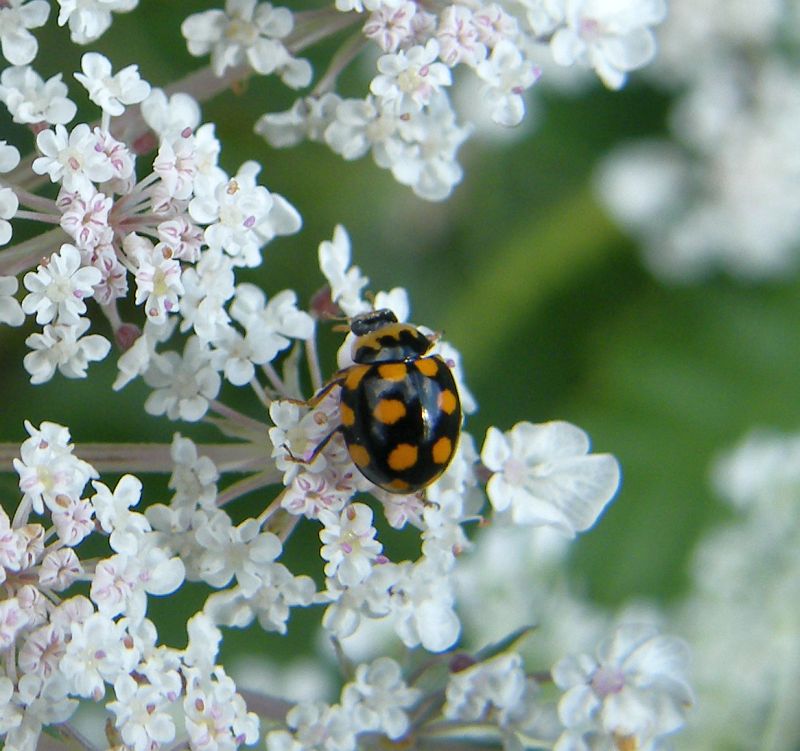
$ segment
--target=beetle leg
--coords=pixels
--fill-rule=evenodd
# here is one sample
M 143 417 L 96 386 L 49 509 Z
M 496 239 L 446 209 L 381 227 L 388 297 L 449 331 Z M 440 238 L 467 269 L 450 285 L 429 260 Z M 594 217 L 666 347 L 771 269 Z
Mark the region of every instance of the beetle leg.
M 335 428 L 325 435 L 315 447 L 309 456 L 304 458 L 294 456 L 287 443 L 282 445 L 286 452 L 288 461 L 299 464 L 311 464 L 335 435 L 343 430 L 341 425 Z

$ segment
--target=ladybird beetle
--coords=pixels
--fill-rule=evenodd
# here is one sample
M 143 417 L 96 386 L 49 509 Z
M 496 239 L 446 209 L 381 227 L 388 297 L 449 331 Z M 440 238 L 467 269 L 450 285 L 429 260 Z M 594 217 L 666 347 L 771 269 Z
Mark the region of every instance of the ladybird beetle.
M 442 356 L 428 354 L 435 341 L 411 325 L 399 323 L 392 310 L 382 309 L 355 316 L 349 324 L 356 338 L 351 352 L 354 364 L 340 371 L 313 401 L 317 401 L 335 385 L 340 385 L 340 425 L 313 450 L 312 460 L 336 432 L 342 432 L 351 459 L 362 474 L 373 483 L 390 493 L 407 494 L 427 487 L 445 471 L 456 451 L 461 425 L 461 407 L 454 376 Z

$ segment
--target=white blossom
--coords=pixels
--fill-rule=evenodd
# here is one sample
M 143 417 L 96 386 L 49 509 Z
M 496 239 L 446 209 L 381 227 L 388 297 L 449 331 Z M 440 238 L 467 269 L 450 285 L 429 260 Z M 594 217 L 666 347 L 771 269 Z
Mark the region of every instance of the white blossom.
M 655 37 L 650 27 L 661 22 L 666 14 L 665 0 L 624 0 L 613 2 L 602 0 L 567 0 L 565 10 L 566 25 L 556 30 L 550 42 L 554 60 L 561 65 L 572 65 L 577 62 L 591 66 L 609 88 L 619 89 L 624 83 L 627 73 L 650 62 L 655 52 Z
M 470 722 L 486 720 L 490 711 L 499 712 L 501 722 L 514 710 L 524 697 L 526 686 L 526 678 L 521 656 L 516 653 L 504 653 L 451 674 L 447 685 L 444 715 L 450 719 L 458 719 Z
M 311 81 L 312 71 L 308 61 L 293 58 L 280 40 L 288 36 L 292 30 L 294 21 L 291 11 L 287 8 L 273 7 L 270 3 L 253 0 L 226 0 L 225 10 L 211 10 L 191 15 L 182 23 L 181 30 L 187 41 L 188 50 L 192 55 L 199 56 L 210 53 L 212 68 L 217 76 L 221 76 L 227 68 L 247 63 L 258 73 L 265 75 L 277 72 L 285 83 L 293 88 L 305 87 Z
M 62 74 L 58 73 L 46 81 L 30 66 L 8 67 L 0 73 L 0 101 L 3 101 L 11 114 L 14 122 L 25 124 L 45 122 L 52 125 L 68 123 L 76 115 L 77 107 L 69 98 L 67 86 L 62 82 Z
M 403 114 L 418 111 L 430 102 L 434 94 L 450 84 L 452 79 L 449 69 L 442 62 L 435 62 L 439 53 L 439 45 L 433 38 L 424 46 L 417 45 L 407 50 L 385 55 L 379 58 L 377 65 L 379 73 L 370 83 L 370 91 L 387 103 L 392 103 L 398 113 Z
M 372 561 L 382 552 L 382 545 L 374 539 L 376 531 L 372 524 L 372 511 L 367 505 L 356 503 L 349 506 L 337 515 L 327 510 L 319 511 L 319 519 L 324 525 L 324 529 L 320 531 L 320 538 L 323 543 L 320 553 L 323 559 L 327 561 L 325 568 L 325 575 L 331 577 L 336 576 L 343 585 L 350 586 L 358 583 L 365 579 L 370 570 Z
M 213 587 L 220 588 L 228 584 L 233 577 L 245 596 L 252 594 L 261 584 L 260 574 L 266 564 L 270 563 L 281 555 L 282 546 L 277 536 L 270 532 L 262 532 L 260 523 L 255 519 L 249 519 L 234 527 L 228 515 L 218 511 L 211 514 L 198 512 L 193 523 L 196 539 L 203 551 L 198 564 L 200 576 Z
M 566 657 L 554 666 L 552 672 L 555 684 L 565 692 L 558 703 L 559 716 L 566 729 L 554 747 L 559 751 L 569 751 L 600 743 L 605 739 L 617 745 L 624 743 L 634 748 L 641 748 L 678 730 L 685 723 L 685 714 L 693 699 L 685 674 L 688 662 L 687 646 L 680 639 L 661 635 L 653 627 L 631 624 L 620 626 L 598 646 L 596 656 L 585 654 Z
M 85 378 L 89 362 L 103 360 L 111 349 L 110 342 L 102 336 L 97 334 L 83 336 L 90 326 L 90 320 L 81 317 L 75 325 L 61 324 L 47 324 L 41 333 L 33 333 L 26 339 L 26 343 L 33 351 L 23 357 L 23 365 L 31 377 L 31 383 L 36 384 L 50 380 L 57 370 L 67 378 Z
M 16 277 L 6 277 L 0 276 L 0 322 L 4 323 L 10 326 L 19 326 L 25 321 L 25 315 L 20 304 L 14 296 L 18 287 L 18 283 Z M 0 232 L 2 232 L 2 223 L 0 220 Z
M 73 447 L 69 430 L 55 423 L 43 422 L 38 429 L 26 420 L 25 427 L 30 437 L 24 441 L 20 448 L 20 458 L 13 460 L 14 469 L 19 476 L 19 487 L 36 512 L 43 513 L 45 503 L 48 507 L 58 509 L 57 498 L 62 495 L 72 498 L 78 498 L 89 479 L 98 477 L 97 473 L 92 466 L 73 455 Z
M 65 590 L 85 572 L 76 554 L 72 548 L 63 548 L 46 554 L 42 561 L 39 574 L 39 583 L 44 587 L 57 591 Z
M 260 249 L 277 235 L 291 234 L 299 230 L 301 223 L 300 215 L 283 197 L 269 192 L 265 187 L 255 184 L 256 177 L 261 168 L 255 161 L 243 163 L 235 177 L 219 185 L 212 195 L 195 197 L 188 207 L 194 221 L 209 225 L 205 232 L 205 239 L 211 249 L 223 249 L 241 265 L 252 266 L 260 265 L 261 260 Z
M 84 299 L 93 295 L 93 285 L 100 281 L 100 272 L 92 267 L 83 266 L 80 253 L 74 245 L 64 244 L 58 252 L 51 255 L 49 261 L 40 264 L 36 272 L 28 272 L 24 278 L 24 283 L 29 292 L 22 302 L 23 311 L 28 314 L 36 313 L 36 321 L 40 324 L 50 323 L 56 319 L 59 324 L 72 325 L 78 324 L 82 315 L 87 311 Z
M 120 675 L 113 682 L 116 701 L 108 703 L 108 709 L 115 714 L 114 724 L 126 746 L 134 751 L 149 751 L 173 740 L 176 732 L 174 721 L 168 710 L 170 702 L 157 688 L 148 683 L 140 684 L 130 675 Z
M 100 183 L 111 178 L 114 174 L 114 166 L 106 154 L 97 148 L 99 128 L 93 132 L 87 124 L 79 123 L 70 133 L 62 124 L 55 124 L 55 130 L 44 130 L 39 133 L 36 140 L 38 150 L 43 155 L 34 160 L 32 167 L 37 174 L 47 174 L 52 182 L 60 182 L 65 190 L 78 193 L 87 200 L 95 191 L 94 183 Z
M 164 141 L 173 141 L 187 131 L 192 132 L 200 124 L 200 108 L 196 100 L 188 94 L 181 92 L 173 93 L 168 99 L 163 90 L 154 88 L 146 99 L 141 104 L 142 115 L 146 122 L 160 137 Z
M 40 27 L 44 25 L 49 15 L 49 4 L 44 0 L 7 0 L 0 8 L 0 49 L 3 55 L 11 65 L 26 65 L 34 59 L 38 50 L 38 44 L 36 38 L 30 33 L 29 29 Z
M 609 454 L 589 455 L 589 439 L 585 432 L 566 422 L 553 422 L 537 425 L 522 421 L 505 434 L 493 427 L 488 430 L 481 455 L 484 465 L 494 473 L 487 484 L 487 494 L 496 511 L 510 510 L 513 520 L 518 524 L 551 525 L 570 537 L 591 527 L 617 490 L 621 473 L 616 459 Z
M 345 685 L 342 691 L 342 706 L 353 715 L 354 723 L 359 732 L 370 731 L 383 733 L 391 740 L 396 740 L 402 737 L 408 729 L 410 719 L 406 711 L 415 704 L 422 694 L 419 689 L 406 686 L 399 664 L 389 657 L 381 657 L 369 664 L 361 664 L 356 668 L 355 680 Z
M 537 67 L 525 59 L 517 47 L 507 40 L 503 39 L 493 49 L 491 55 L 477 66 L 477 73 L 487 84 L 482 90 L 484 101 L 490 106 L 493 121 L 504 126 L 517 126 L 522 120 L 526 112 L 522 93 L 538 80 L 540 72 Z
M 113 75 L 110 61 L 104 55 L 89 52 L 84 54 L 81 60 L 82 73 L 76 73 L 75 77 L 88 91 L 90 99 L 108 115 L 119 116 L 125 111 L 125 106 L 141 102 L 150 94 L 150 85 L 140 78 L 137 65 L 129 65 Z
M 109 27 L 112 21 L 112 12 L 128 12 L 137 6 L 139 0 L 57 0 L 60 7 L 58 21 L 59 26 L 69 25 L 70 39 L 78 44 L 86 44 L 100 37 Z
M 99 613 L 94 613 L 83 622 L 75 623 L 70 627 L 70 638 L 66 647 L 66 652 L 60 663 L 60 669 L 70 683 L 72 689 L 77 695 L 98 700 L 105 694 L 105 682 L 112 682 L 119 676 L 130 672 L 138 662 L 139 654 L 132 643 L 127 639 L 123 623 L 116 623 L 108 617 Z
M 362 291 L 370 281 L 363 276 L 358 266 L 351 266 L 351 249 L 349 236 L 345 228 L 341 225 L 336 225 L 332 241 L 323 241 L 319 247 L 319 261 L 320 267 L 329 284 L 331 291 L 331 299 L 347 316 L 354 316 L 368 309 L 367 303 L 363 300 Z
M 209 401 L 217 396 L 221 383 L 220 375 L 210 366 L 208 351 L 197 337 L 189 337 L 182 356 L 175 352 L 164 353 L 151 360 L 150 366 L 145 375 L 145 381 L 155 389 L 148 398 L 145 404 L 146 411 L 151 414 L 166 414 L 168 418 L 174 420 L 179 419 L 194 421 L 201 419 L 208 409 Z

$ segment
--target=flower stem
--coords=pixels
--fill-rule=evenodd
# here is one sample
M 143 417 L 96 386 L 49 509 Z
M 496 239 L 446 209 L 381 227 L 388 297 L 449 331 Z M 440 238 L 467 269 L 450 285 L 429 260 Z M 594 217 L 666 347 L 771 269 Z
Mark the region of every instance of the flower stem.
M 101 443 L 82 443 L 76 446 L 75 452 L 81 459 L 88 462 L 97 470 L 103 472 L 159 473 L 163 474 L 172 472 L 174 468 L 170 444 L 124 443 L 113 444 Z M 198 453 L 212 459 L 220 473 L 244 473 L 263 468 L 264 462 L 264 447 L 242 442 L 241 444 L 198 444 Z M 0 443 L 0 473 L 13 471 L 11 460 L 19 457 L 19 444 L 9 443 Z M 281 476 L 276 472 L 275 479 L 270 481 L 278 482 Z

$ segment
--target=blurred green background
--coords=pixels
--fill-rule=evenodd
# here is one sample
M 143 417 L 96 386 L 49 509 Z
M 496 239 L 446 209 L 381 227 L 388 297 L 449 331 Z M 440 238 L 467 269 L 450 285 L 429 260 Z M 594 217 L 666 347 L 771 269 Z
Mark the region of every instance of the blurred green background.
M 537 91 L 536 126 L 510 143 L 472 140 L 459 152 L 466 176 L 448 203 L 423 203 L 367 159 L 348 164 L 318 143 L 275 152 L 251 131 L 259 114 L 289 108 L 294 95 L 278 82 L 254 78 L 240 92 L 224 94 L 204 107 L 204 120 L 215 122 L 223 146 L 222 165 L 231 173 L 247 158 L 263 164 L 261 183 L 292 201 L 305 219 L 300 234 L 268 245 L 262 266 L 239 277 L 260 283 L 269 295 L 291 286 L 305 302 L 322 284 L 316 248 L 342 222 L 350 233 L 355 261 L 371 279 L 373 290 L 407 286 L 412 299 L 412 320 L 441 331 L 462 353 L 468 380 L 481 408 L 466 424 L 480 444 L 489 424 L 507 429 L 520 420 L 568 419 L 589 431 L 596 451 L 613 452 L 623 465 L 622 491 L 597 527 L 575 544 L 570 564 L 577 586 L 600 603 L 613 606 L 641 596 L 665 603 L 683 590 L 691 548 L 701 533 L 723 513 L 707 485 L 709 460 L 756 424 L 794 430 L 800 422 L 796 375 L 800 352 L 795 329 L 800 307 L 797 281 L 751 287 L 721 277 L 698 287 L 668 287 L 650 277 L 640 266 L 635 246 L 611 224 L 594 200 L 590 181 L 597 162 L 616 142 L 663 131 L 669 100 L 634 79 L 621 93 L 606 92 L 598 83 L 577 97 Z M 23 420 L 52 420 L 70 426 L 75 441 L 168 441 L 175 430 L 197 438 L 217 439 L 209 430 L 147 417 L 142 408 L 147 391 L 139 382 L 116 394 L 109 389 L 116 373 L 114 357 L 92 367 L 88 381 L 57 379 L 43 387 L 31 387 L 21 364 L 28 327 L 23 330 L 0 329 L 2 414 L 0 440 L 19 443 L 24 437 Z M 179 19 L 212 3 L 143 0 L 134 14 L 116 16 L 112 30 L 89 48 L 108 54 L 116 70 L 133 62 L 153 85 L 167 85 L 202 62 L 188 57 L 179 30 Z M 42 48 L 36 67 L 42 75 L 79 70 L 80 51 L 51 20 L 39 35 Z M 13 125 L 0 118 L 0 134 L 24 150 L 32 142 L 28 132 Z M 16 477 L 7 473 L 0 478 L 6 508 L 17 503 Z M 364 69 L 353 71 L 345 83 L 348 94 L 365 90 L 368 80 Z M 339 335 L 326 331 L 321 349 L 331 371 Z M 329 57 L 336 44 L 325 43 L 309 55 L 315 62 Z M 151 499 L 164 499 L 163 479 L 152 484 Z M 81 92 L 69 73 L 64 77 L 76 97 Z M 313 529 L 304 544 L 315 545 Z M 250 398 L 238 405 L 253 410 Z

